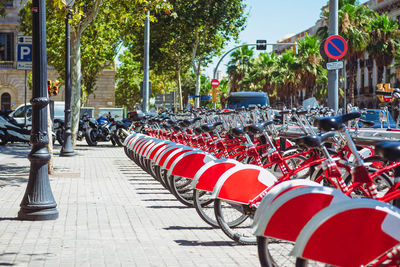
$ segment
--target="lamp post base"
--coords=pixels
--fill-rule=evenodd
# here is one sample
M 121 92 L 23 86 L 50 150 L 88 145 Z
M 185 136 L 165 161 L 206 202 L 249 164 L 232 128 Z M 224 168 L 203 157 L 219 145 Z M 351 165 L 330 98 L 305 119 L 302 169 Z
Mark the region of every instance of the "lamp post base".
M 75 153 L 73 149 L 71 150 L 64 149 L 62 148 L 60 152 L 60 155 L 58 156 L 63 157 L 70 157 L 75 156 Z
M 18 213 L 18 219 L 21 220 L 37 221 L 50 220 L 56 220 L 59 216 L 58 210 L 56 208 L 52 208 L 39 210 L 35 209 L 33 210 L 31 209 L 21 208 L 19 212 Z

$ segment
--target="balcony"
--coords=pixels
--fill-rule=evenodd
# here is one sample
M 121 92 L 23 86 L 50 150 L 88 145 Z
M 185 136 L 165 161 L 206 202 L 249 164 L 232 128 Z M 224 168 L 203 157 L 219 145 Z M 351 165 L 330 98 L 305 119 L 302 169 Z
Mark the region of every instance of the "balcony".
M 0 69 L 14 69 L 16 68 L 15 63 L 14 61 L 0 61 Z

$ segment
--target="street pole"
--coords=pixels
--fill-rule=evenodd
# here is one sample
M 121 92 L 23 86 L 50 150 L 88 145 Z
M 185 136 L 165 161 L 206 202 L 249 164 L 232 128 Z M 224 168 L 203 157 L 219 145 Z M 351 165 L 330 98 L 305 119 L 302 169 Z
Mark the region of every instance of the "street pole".
M 143 90 L 143 105 L 144 113 L 148 113 L 149 111 L 149 94 L 150 96 L 149 87 L 149 48 L 150 28 L 150 13 L 147 9 L 146 14 L 144 32 L 144 69 Z
M 72 17 L 71 10 L 70 12 L 70 7 L 67 7 L 68 12 L 66 16 L 65 23 L 65 107 L 64 130 L 64 142 L 60 154 L 60 156 L 64 157 L 75 156 L 74 150 L 72 145 L 71 134 L 72 134 L 71 127 L 71 62 L 70 55 L 71 57 L 70 36 L 70 26 L 69 21 Z
M 328 70 L 328 106 L 336 111 L 338 110 L 338 70 Z M 338 0 L 330 0 L 329 3 L 329 35 L 337 35 L 338 33 Z M 338 61 L 336 60 L 330 60 L 333 61 Z
M 213 79 L 216 79 L 218 68 L 223 59 L 234 50 L 235 50 L 241 47 L 248 46 L 257 46 L 257 44 L 251 43 L 247 44 L 245 44 L 237 46 L 229 50 L 221 57 L 217 63 L 213 73 Z M 297 43 L 267 43 L 264 45 L 297 45 Z M 216 108 L 216 103 L 217 102 L 213 101 L 213 108 Z M 213 96 L 215 93 L 216 88 L 213 88 Z
M 32 12 L 32 45 L 33 49 L 32 72 L 33 83 L 32 98 L 31 102 L 32 106 L 32 127 L 30 140 L 32 144 L 32 149 L 28 156 L 31 163 L 29 178 L 25 194 L 20 205 L 20 210 L 18 214 L 18 219 L 23 220 L 53 220 L 58 218 L 58 214 L 57 205 L 54 199 L 50 185 L 48 173 L 48 164 L 50 157 L 49 151 L 46 147 L 49 141 L 49 134 L 47 131 L 47 106 L 49 103 L 47 88 L 47 66 L 46 43 L 46 0 L 33 0 L 31 8 Z

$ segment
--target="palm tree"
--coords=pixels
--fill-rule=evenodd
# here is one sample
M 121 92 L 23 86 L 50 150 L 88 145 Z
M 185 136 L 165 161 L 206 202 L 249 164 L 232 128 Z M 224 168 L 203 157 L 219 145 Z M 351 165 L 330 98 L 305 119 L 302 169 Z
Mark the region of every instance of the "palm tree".
M 306 90 L 306 98 L 310 98 L 313 94 L 313 90 L 316 84 L 316 80 L 319 76 L 324 74 L 321 64 L 322 58 L 319 51 L 320 43 L 317 37 L 313 36 L 306 35 L 304 39 L 299 40 L 298 49 L 298 56 L 300 61 L 301 67 L 302 76 L 301 81 L 301 87 Z
M 289 104 L 289 97 L 296 94 L 301 87 L 301 64 L 298 57 L 294 55 L 292 50 L 286 50 L 282 55 L 278 57 L 275 70 L 271 74 L 271 82 L 275 83 L 277 88 L 277 96 L 285 100 L 286 104 Z
M 378 83 L 382 83 L 383 79 L 383 75 L 384 67 L 391 64 L 396 54 L 396 49 L 398 45 L 398 40 L 400 36 L 400 32 L 398 29 L 398 25 L 396 21 L 390 18 L 385 14 L 381 15 L 377 14 L 375 19 L 371 21 L 370 26 L 369 24 L 371 40 L 367 48 L 369 55 L 375 60 L 378 70 L 377 75 Z
M 261 91 L 268 92 L 270 96 L 273 96 L 275 92 L 274 91 L 275 87 L 273 83 L 271 83 L 271 75 L 272 71 L 274 71 L 277 59 L 274 53 L 269 54 L 267 53 L 260 53 L 257 58 L 252 59 L 251 70 L 248 72 L 240 83 L 242 85 L 249 88 L 254 91 Z
M 240 91 L 242 88 L 239 83 L 250 70 L 251 68 L 251 59 L 254 53 L 254 48 L 250 48 L 246 45 L 235 50 L 230 56 L 230 60 L 227 65 L 228 67 L 227 71 L 230 78 L 231 86 L 231 91 L 233 92 Z

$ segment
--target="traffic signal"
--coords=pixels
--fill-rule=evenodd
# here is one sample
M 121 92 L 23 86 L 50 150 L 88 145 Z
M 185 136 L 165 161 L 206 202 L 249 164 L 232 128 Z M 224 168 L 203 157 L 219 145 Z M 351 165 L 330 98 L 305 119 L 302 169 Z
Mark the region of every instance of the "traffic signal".
M 52 96 L 57 96 L 59 92 L 59 87 L 61 84 L 61 82 L 57 80 L 56 80 L 53 82 L 50 80 L 47 81 L 48 89 L 48 93 L 49 97 Z
M 294 56 L 295 55 L 297 55 L 297 51 L 298 53 L 297 48 L 297 42 L 294 42 L 293 46 L 292 47 Z
M 52 91 L 51 82 L 52 84 L 51 80 L 47 80 L 48 90 L 48 95 L 51 96 L 52 95 Z
M 256 50 L 266 50 L 267 42 L 266 40 L 257 40 L 256 43 Z
M 59 91 L 59 87 L 61 83 L 60 81 L 56 80 L 55 80 L 53 84 L 53 95 L 56 96 L 58 95 Z

